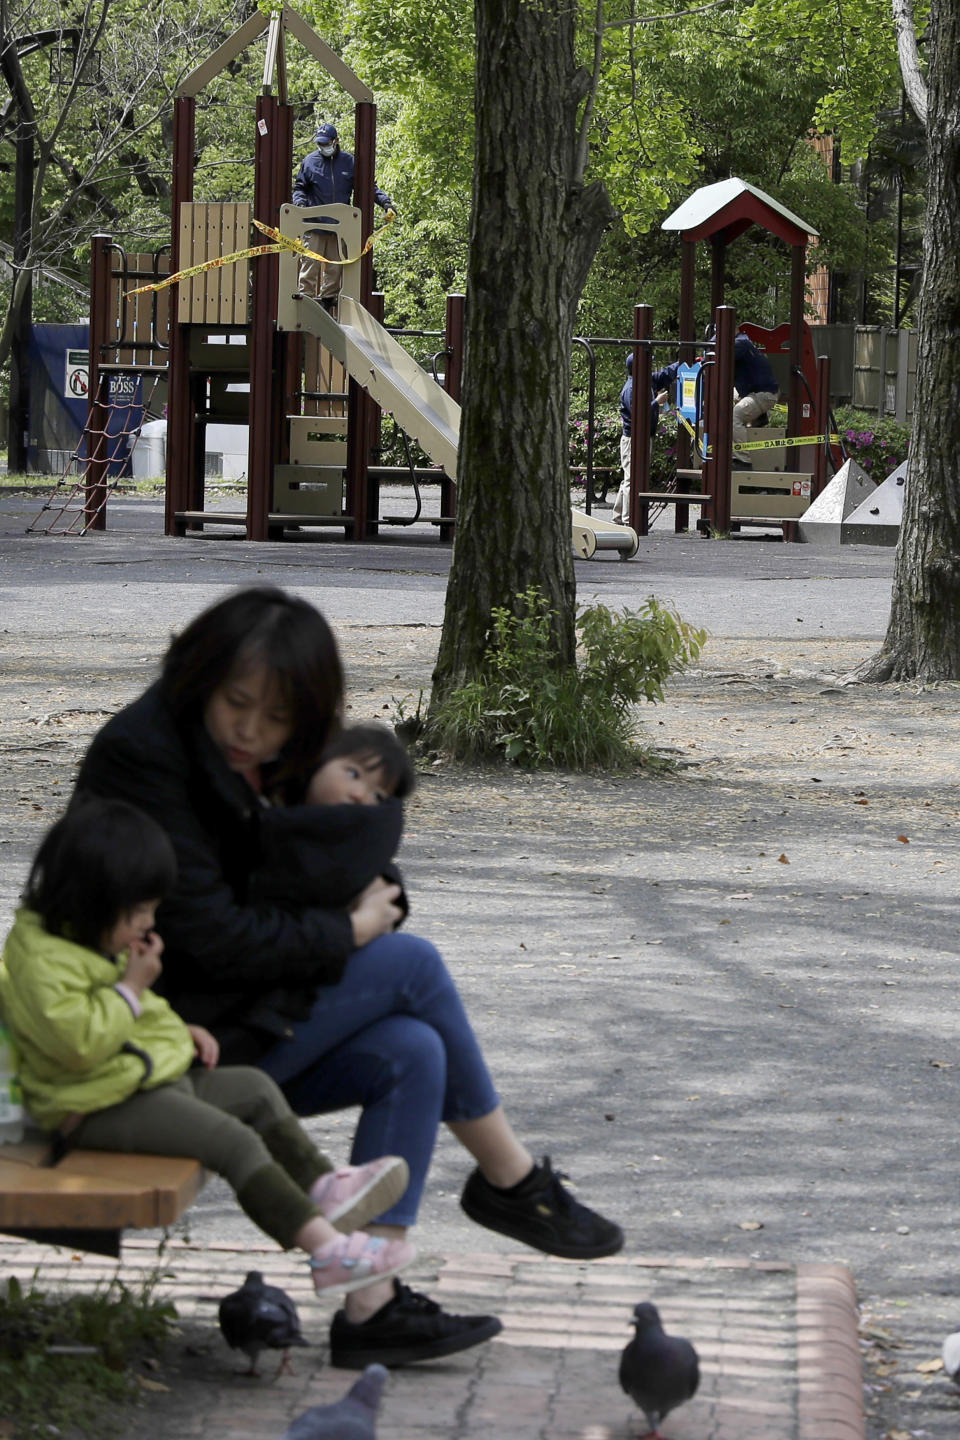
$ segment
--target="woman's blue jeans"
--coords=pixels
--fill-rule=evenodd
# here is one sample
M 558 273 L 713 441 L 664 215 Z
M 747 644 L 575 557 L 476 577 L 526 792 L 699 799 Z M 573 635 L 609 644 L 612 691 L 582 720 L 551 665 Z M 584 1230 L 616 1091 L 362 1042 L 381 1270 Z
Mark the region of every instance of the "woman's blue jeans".
M 388 1153 L 402 1156 L 408 1163 L 411 1181 L 403 1198 L 379 1219 L 384 1223 L 409 1225 L 415 1222 L 439 1123 L 478 1119 L 498 1107 L 499 1099 L 456 987 L 438 951 L 429 941 L 395 931 L 353 952 L 338 985 L 321 987 L 310 1018 L 294 1025 L 294 1036 L 276 1047 L 259 1064 L 280 1085 L 293 1109 L 303 1117 L 360 1105 L 363 1111 L 354 1140 L 351 1160 L 360 1164 Z

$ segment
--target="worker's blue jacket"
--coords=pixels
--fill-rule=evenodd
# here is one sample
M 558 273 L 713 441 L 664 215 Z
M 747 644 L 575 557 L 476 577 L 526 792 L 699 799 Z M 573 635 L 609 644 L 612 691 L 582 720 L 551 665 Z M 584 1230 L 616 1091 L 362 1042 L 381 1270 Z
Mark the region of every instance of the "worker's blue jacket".
M 779 390 L 778 382 L 766 357 L 743 332 L 735 335 L 734 348 L 734 384 L 740 398 L 756 392 L 777 394 Z
M 353 155 L 339 149 L 333 156 L 325 157 L 316 150 L 305 157 L 296 178 L 293 193 L 293 203 L 304 208 L 328 204 L 353 204 L 355 162 Z M 389 196 L 374 184 L 374 197 L 378 205 L 384 209 L 393 208 L 393 203 Z

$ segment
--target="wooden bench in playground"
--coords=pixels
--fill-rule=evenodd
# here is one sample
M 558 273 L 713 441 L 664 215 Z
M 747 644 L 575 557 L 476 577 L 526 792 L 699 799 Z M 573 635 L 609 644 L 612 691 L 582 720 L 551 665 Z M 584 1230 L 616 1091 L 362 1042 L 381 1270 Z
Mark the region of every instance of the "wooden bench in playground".
M 193 1203 L 205 1183 L 206 1173 L 196 1160 L 187 1158 L 79 1150 L 70 1151 L 56 1166 L 49 1166 L 49 1144 L 42 1140 L 27 1140 L 19 1144 L 0 1146 L 0 1232 L 23 1238 L 118 1257 L 122 1232 L 128 1228 L 152 1228 L 169 1226 Z
M 639 535 L 646 535 L 649 531 L 649 504 L 672 504 L 677 506 L 675 528 L 678 532 L 686 530 L 688 525 L 688 507 L 692 504 L 701 505 L 710 501 L 711 496 L 702 492 L 685 492 L 660 490 L 637 491 L 637 498 L 640 503 L 640 516 L 638 530 Z

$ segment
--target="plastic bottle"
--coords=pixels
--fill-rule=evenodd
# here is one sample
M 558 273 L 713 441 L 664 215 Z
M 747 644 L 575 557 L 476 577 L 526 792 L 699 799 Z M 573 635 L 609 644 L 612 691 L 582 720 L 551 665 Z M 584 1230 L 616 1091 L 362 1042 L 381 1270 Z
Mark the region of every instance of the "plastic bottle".
M 24 1117 L 19 1084 L 15 1071 L 14 1054 L 8 1030 L 0 1020 L 0 1143 L 18 1143 L 24 1136 Z

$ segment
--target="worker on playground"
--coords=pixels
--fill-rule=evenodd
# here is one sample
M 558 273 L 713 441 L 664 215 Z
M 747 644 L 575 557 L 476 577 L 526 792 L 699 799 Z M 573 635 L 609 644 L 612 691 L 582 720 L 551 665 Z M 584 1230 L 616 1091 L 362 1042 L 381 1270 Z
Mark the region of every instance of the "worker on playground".
M 766 425 L 769 412 L 777 402 L 779 386 L 769 361 L 745 333 L 737 333 L 734 343 L 734 379 L 735 401 L 733 411 L 733 441 L 735 446 L 751 439 L 747 431 L 752 427 Z
M 736 333 L 734 341 L 734 398 L 732 436 L 734 447 L 750 440 L 749 429 L 767 424 L 768 413 L 778 401 L 779 386 L 769 361 L 744 332 Z M 746 456 L 735 454 L 733 458 L 735 466 L 750 468 L 750 463 Z M 707 326 L 705 338 L 709 343 L 715 340 L 715 327 L 712 323 Z
M 633 392 L 633 351 L 626 356 L 627 379 L 620 396 L 620 412 L 622 431 L 620 441 L 620 459 L 623 478 L 613 507 L 612 520 L 618 524 L 629 524 L 629 504 L 631 473 L 631 431 Z M 651 445 L 658 426 L 660 405 L 664 402 L 669 385 L 675 382 L 677 365 L 674 364 L 654 373 L 651 378 L 650 427 L 649 433 Z
M 294 184 L 293 203 L 301 208 L 332 204 L 352 205 L 354 201 L 355 164 L 353 155 L 340 149 L 337 129 L 329 122 L 320 125 L 314 137 L 317 148 L 303 159 Z M 324 307 L 331 311 L 335 308 L 342 284 L 342 265 L 304 258 L 300 263 L 299 288 L 301 294 L 319 297 Z M 340 259 L 337 233 L 329 230 L 307 230 L 302 237 L 308 248 L 332 261 Z M 395 210 L 391 197 L 374 184 L 374 200 L 385 211 Z

